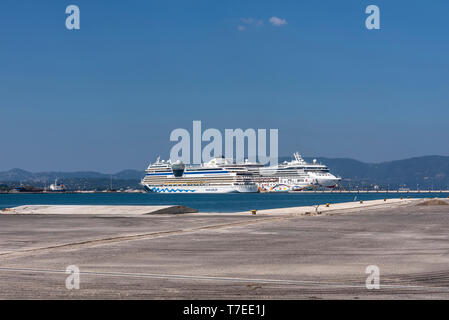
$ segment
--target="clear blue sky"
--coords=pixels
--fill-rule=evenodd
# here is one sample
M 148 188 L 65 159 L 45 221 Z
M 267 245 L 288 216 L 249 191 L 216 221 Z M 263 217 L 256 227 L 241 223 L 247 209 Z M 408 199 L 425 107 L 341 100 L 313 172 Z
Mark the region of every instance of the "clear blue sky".
M 449 2 L 444 0 L 421 1 L 365 1 L 303 0 L 279 1 L 257 0 L 125 1 L 73 0 L 67 1 L 1 0 L 0 8 L 0 171 L 17 167 L 32 171 L 53 170 L 94 170 L 112 172 L 128 168 L 143 168 L 159 154 L 167 158 L 171 145 L 168 134 L 179 127 L 191 130 L 192 120 L 202 120 L 204 128 L 279 128 L 280 155 L 287 155 L 297 150 L 307 156 L 350 157 L 365 161 L 376 162 L 432 154 L 449 155 Z M 70 4 L 79 5 L 81 12 L 81 30 L 71 32 L 65 28 L 65 7 Z M 381 8 L 381 30 L 369 31 L 365 28 L 365 7 L 374 3 Z M 268 21 L 272 17 L 284 18 L 288 24 L 274 26 Z

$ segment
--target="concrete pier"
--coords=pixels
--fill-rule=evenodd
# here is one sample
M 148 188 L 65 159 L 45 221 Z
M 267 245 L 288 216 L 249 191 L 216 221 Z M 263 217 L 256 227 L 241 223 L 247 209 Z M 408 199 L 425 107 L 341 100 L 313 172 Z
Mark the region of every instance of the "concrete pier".
M 24 298 L 29 299 L 77 299 L 81 298 L 132 299 L 378 299 L 449 299 L 449 206 L 446 198 L 437 203 L 419 199 L 387 200 L 325 205 L 317 207 L 262 210 L 253 215 L 248 212 L 232 214 L 203 214 L 199 213 L 155 215 L 111 216 L 95 214 L 0 214 L 0 299 Z M 80 270 L 80 290 L 68 290 L 65 285 L 66 267 L 76 265 Z M 368 290 L 365 285 L 367 279 L 366 268 L 372 264 L 380 268 L 380 289 Z
M 4 211 L 4 213 L 11 214 L 22 214 L 45 215 L 96 215 L 121 216 L 129 216 L 153 214 L 174 214 L 195 213 L 197 210 L 183 206 L 176 205 L 158 206 L 135 206 L 111 205 L 107 206 L 101 205 L 28 205 L 26 206 L 20 206 Z

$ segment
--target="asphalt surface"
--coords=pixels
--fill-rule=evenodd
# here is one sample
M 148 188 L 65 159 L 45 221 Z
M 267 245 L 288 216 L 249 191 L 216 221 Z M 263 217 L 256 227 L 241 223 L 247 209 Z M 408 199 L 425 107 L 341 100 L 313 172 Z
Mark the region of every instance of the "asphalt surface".
M 0 215 L 0 299 L 272 299 L 449 299 L 449 205 L 421 206 L 409 203 L 392 208 L 384 206 L 353 210 L 342 210 L 314 216 L 280 214 L 264 216 L 214 214 L 204 215 L 177 215 L 122 217 L 102 217 L 87 215 Z M 380 289 L 368 290 L 365 286 L 366 266 L 377 265 L 380 271 Z M 66 289 L 66 267 L 76 265 L 80 270 L 80 289 Z

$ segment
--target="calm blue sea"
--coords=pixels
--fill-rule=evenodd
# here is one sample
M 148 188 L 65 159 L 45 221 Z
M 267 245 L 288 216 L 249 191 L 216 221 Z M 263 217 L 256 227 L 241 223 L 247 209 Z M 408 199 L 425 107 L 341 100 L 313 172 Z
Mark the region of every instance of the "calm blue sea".
M 422 192 L 420 193 L 333 193 L 266 193 L 244 194 L 140 194 L 114 193 L 78 194 L 0 194 L 0 208 L 8 208 L 22 205 L 41 204 L 100 205 L 165 205 L 170 204 L 187 206 L 203 212 L 230 212 L 287 207 L 314 205 L 318 204 L 348 202 L 356 200 L 370 200 L 388 198 L 410 197 L 415 198 L 448 197 L 449 193 L 433 192 L 435 193 Z

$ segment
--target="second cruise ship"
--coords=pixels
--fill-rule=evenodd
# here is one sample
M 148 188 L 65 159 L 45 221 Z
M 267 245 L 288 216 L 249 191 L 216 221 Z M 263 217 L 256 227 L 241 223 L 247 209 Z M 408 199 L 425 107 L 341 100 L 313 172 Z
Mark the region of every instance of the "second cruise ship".
M 237 164 L 231 164 L 228 159 L 226 166 L 235 168 L 240 167 L 246 168 L 255 175 L 253 176 L 258 186 L 260 191 L 271 192 L 284 192 L 308 190 L 318 188 L 333 188 L 338 184 L 341 179 L 331 174 L 329 169 L 325 164 L 320 164 L 315 160 L 311 163 L 307 163 L 298 152 L 293 154 L 294 159 L 290 161 L 285 161 L 281 164 L 273 166 L 263 166 L 262 164 L 245 161 L 245 163 Z

